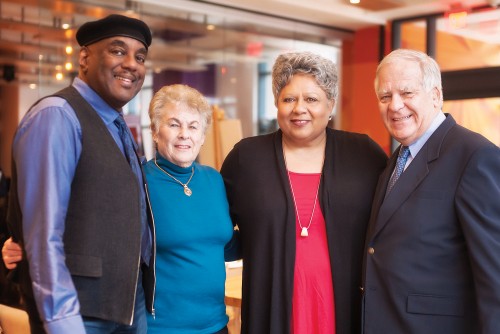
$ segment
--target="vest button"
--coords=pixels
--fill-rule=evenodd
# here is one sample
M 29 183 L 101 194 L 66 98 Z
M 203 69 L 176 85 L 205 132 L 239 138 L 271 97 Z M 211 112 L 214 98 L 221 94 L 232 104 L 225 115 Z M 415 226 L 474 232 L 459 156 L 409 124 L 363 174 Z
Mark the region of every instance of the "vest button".
M 371 248 L 368 248 L 368 253 L 371 255 L 375 253 L 375 249 L 373 247 L 369 247 Z

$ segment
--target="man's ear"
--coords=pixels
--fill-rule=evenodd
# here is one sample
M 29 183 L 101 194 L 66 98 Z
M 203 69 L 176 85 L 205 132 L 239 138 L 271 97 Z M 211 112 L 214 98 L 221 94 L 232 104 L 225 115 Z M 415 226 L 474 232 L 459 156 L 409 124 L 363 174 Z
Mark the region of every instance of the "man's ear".
M 435 86 L 432 90 L 432 94 L 433 104 L 435 108 L 439 108 L 440 110 L 442 103 L 442 94 L 440 90 L 436 87 Z
M 84 46 L 80 49 L 79 58 L 79 63 L 81 70 L 85 73 L 87 72 L 88 64 L 88 60 L 90 53 L 88 48 Z

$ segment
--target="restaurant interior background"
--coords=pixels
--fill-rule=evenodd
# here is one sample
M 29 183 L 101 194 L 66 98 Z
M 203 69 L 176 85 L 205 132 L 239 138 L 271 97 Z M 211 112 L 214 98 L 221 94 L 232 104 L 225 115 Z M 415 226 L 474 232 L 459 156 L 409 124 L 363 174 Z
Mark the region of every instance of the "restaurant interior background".
M 13 136 L 18 123 L 30 106 L 40 98 L 68 85 L 77 72 L 78 47 L 73 36 L 82 23 L 115 13 L 137 17 L 147 22 L 154 35 L 147 62 L 147 77 L 141 93 L 125 107 L 126 119 L 148 159 L 153 155 L 147 108 L 153 93 L 164 84 L 181 83 L 191 85 L 206 95 L 216 112 L 216 118 L 232 126 L 218 131 L 237 133 L 227 141 L 221 158 L 214 160 L 214 167 L 219 167 L 224 154 L 238 138 L 270 132 L 277 128 L 271 85 L 271 67 L 277 55 L 284 51 L 307 50 L 322 54 L 337 63 L 340 71 L 340 94 L 336 104 L 332 128 L 367 133 L 389 153 L 395 146 L 380 120 L 373 85 L 374 73 L 379 60 L 393 48 L 404 47 L 425 51 L 437 60 L 443 70 L 444 112 L 450 112 L 460 124 L 481 133 L 500 146 L 500 0 L 481 1 L 419 0 L 362 0 L 357 6 L 346 0 L 216 0 L 210 1 L 174 0 L 0 0 L 0 170 L 10 177 L 10 150 Z M 231 334 L 238 332 L 239 272 L 236 266 L 228 266 L 228 291 L 226 301 L 232 313 L 230 324 Z
M 348 0 L 319 0 L 312 2 L 293 0 L 219 0 L 213 1 L 163 0 L 79 0 L 0 0 L 0 168 L 10 175 L 10 146 L 15 127 L 30 105 L 43 96 L 68 85 L 77 72 L 78 45 L 74 42 L 74 32 L 83 23 L 115 12 L 144 19 L 152 29 L 154 38 L 147 61 L 148 75 L 142 91 L 125 109 L 127 119 L 147 157 L 151 157 L 153 151 L 147 114 L 148 103 L 154 91 L 165 84 L 184 83 L 199 89 L 226 118 L 240 120 L 242 138 L 276 130 L 275 109 L 271 90 L 270 71 L 277 53 L 293 50 L 310 50 L 330 58 L 338 64 L 341 76 L 340 95 L 336 106 L 333 127 L 345 130 L 368 133 L 389 152 L 393 147 L 379 117 L 372 83 L 377 63 L 385 53 L 396 47 L 408 47 L 426 51 L 436 59 L 444 72 L 445 111 L 452 113 L 459 123 L 483 134 L 500 146 L 500 94 L 498 69 L 500 65 L 500 12 L 497 1 L 362 0 L 358 5 L 350 4 Z

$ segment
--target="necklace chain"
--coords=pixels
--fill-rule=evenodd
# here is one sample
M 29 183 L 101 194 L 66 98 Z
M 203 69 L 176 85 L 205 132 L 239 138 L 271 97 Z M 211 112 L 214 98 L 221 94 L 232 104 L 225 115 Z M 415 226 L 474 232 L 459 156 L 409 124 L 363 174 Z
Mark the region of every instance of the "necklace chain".
M 172 175 L 162 168 L 157 164 L 156 157 L 154 160 L 154 164 L 158 167 L 157 168 L 170 177 L 178 183 L 184 188 L 184 192 L 186 196 L 190 196 L 192 195 L 192 191 L 188 186 L 188 185 L 193 177 L 194 173 L 194 165 L 192 168 L 191 176 L 185 184 L 180 181 Z
M 285 165 L 290 186 L 295 209 L 298 223 L 301 231 L 301 236 L 303 237 L 307 237 L 308 235 L 308 230 L 311 226 L 315 210 L 318 197 L 321 180 L 321 178 L 322 172 L 319 179 L 314 202 L 313 207 L 309 221 L 309 223 L 307 227 L 302 226 L 299 213 L 298 208 L 295 197 L 292 182 L 290 176 L 290 171 L 288 170 L 285 151 L 283 149 L 283 153 L 285 164 Z

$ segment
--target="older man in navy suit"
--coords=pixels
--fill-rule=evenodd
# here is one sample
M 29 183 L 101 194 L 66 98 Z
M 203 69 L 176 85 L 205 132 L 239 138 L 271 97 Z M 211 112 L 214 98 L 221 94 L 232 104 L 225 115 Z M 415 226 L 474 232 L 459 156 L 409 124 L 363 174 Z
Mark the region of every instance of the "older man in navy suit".
M 412 333 L 439 334 L 473 334 L 500 333 L 500 149 L 485 138 L 456 124 L 452 116 L 441 112 L 443 102 L 440 71 L 436 61 L 421 52 L 401 49 L 394 51 L 383 59 L 377 70 L 375 88 L 383 121 L 391 136 L 401 144 L 394 153 L 379 180 L 367 234 L 363 276 L 363 326 L 365 334 L 408 334 Z

